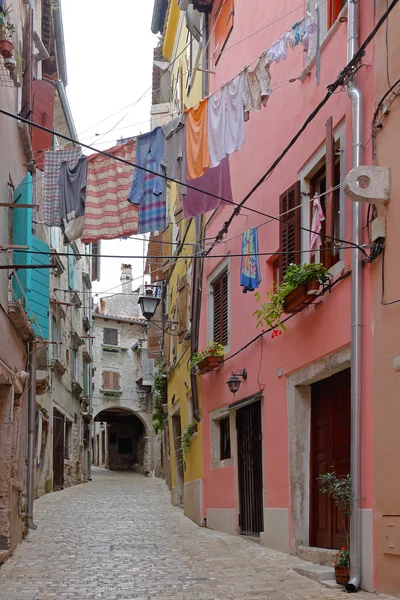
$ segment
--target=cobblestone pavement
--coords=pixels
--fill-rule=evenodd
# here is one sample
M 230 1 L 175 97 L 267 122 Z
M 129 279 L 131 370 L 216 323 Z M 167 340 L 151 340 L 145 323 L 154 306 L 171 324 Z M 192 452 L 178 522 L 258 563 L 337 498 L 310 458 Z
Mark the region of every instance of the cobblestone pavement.
M 0 569 L 0 600 L 130 600 L 191 600 L 210 599 L 233 600 L 292 600 L 343 599 L 343 592 L 326 588 L 293 572 L 291 568 L 299 562 L 296 558 L 275 552 L 248 541 L 198 527 L 185 517 L 181 510 L 170 505 L 169 494 L 164 482 L 131 473 L 117 473 L 95 468 L 93 482 L 48 495 L 35 502 L 35 521 L 38 527 L 19 547 L 14 555 Z M 374 600 L 375 596 L 359 592 L 357 600 Z

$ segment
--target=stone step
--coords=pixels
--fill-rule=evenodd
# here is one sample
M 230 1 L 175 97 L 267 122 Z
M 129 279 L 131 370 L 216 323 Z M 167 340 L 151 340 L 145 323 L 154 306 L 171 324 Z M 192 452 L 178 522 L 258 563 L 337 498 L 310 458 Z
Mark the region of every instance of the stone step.
M 294 567 L 294 571 L 310 579 L 321 582 L 330 581 L 335 579 L 334 575 L 334 571 L 333 567 L 326 566 L 309 563 L 303 563 Z

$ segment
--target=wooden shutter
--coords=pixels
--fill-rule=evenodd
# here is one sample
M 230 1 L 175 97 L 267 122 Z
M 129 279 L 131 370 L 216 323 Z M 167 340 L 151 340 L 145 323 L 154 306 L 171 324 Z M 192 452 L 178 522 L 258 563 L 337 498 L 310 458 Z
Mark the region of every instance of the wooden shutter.
M 163 357 L 163 361 L 168 368 L 170 361 L 171 338 L 171 336 L 169 332 L 169 328 L 167 325 L 164 335 L 164 342 Z
M 301 260 L 300 252 L 301 248 L 300 227 L 301 220 L 300 208 L 295 208 L 300 206 L 300 180 L 293 185 L 280 196 L 279 211 L 281 216 L 280 225 L 280 250 L 282 254 L 280 256 L 280 277 L 282 278 L 286 271 L 287 267 L 291 264 L 300 264 Z
M 340 13 L 346 2 L 346 0 L 328 0 L 328 29 L 330 29 L 338 17 Z
M 33 108 L 32 121 L 37 124 L 51 129 L 53 127 L 54 119 L 55 93 L 55 88 L 50 82 L 43 80 L 37 80 L 32 83 L 33 99 Z M 32 129 L 32 148 L 36 161 L 36 167 L 44 171 L 44 166 L 45 150 L 52 147 L 53 143 L 53 134 L 34 127 Z
M 161 257 L 163 252 L 163 248 L 164 244 L 161 243 L 162 239 L 161 234 L 153 235 L 155 234 L 150 234 L 145 270 L 145 274 L 150 275 L 152 283 L 166 279 L 166 274 L 162 270 L 163 258 L 153 258 L 156 257 Z
M 225 347 L 228 343 L 228 272 L 226 271 L 213 283 L 213 295 L 214 299 L 213 306 L 213 340 L 218 343 L 220 343 Z
M 118 329 L 104 328 L 103 333 L 103 343 L 106 345 L 110 345 L 117 346 L 118 344 Z
M 149 322 L 149 325 L 147 331 L 148 357 L 150 358 L 159 359 L 160 357 L 162 338 L 163 333 L 162 330 L 162 303 L 159 303 L 153 318 L 156 323 Z
M 214 56 L 217 63 L 222 52 L 226 44 L 234 25 L 234 0 L 220 0 L 215 14 L 214 47 Z
M 107 371 L 103 371 L 102 375 L 103 379 L 102 387 L 106 390 L 117 391 L 120 389 L 120 374 L 119 372 Z
M 179 342 L 181 343 L 183 340 L 187 330 L 188 303 L 188 294 L 187 275 L 185 275 L 179 279 L 178 286 L 178 328 Z
M 100 240 L 95 242 L 91 245 L 92 263 L 92 281 L 100 281 L 100 262 L 101 244 Z
M 75 289 L 74 284 L 75 284 L 74 267 L 75 258 L 70 247 L 68 245 L 68 285 L 71 290 Z
M 332 191 L 328 191 L 326 198 L 326 233 L 329 237 L 325 239 L 324 247 L 327 248 L 327 253 L 324 252 L 324 263 L 329 269 L 332 265 L 332 256 L 334 243 L 332 239 L 334 232 L 334 218 L 333 195 Z M 326 189 L 331 190 L 334 185 L 334 150 L 333 127 L 333 122 L 332 117 L 329 117 L 326 124 Z

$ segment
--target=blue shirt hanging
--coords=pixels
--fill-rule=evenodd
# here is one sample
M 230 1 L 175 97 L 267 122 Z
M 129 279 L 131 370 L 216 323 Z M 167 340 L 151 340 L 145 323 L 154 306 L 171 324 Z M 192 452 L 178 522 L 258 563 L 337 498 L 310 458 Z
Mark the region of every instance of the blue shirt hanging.
M 243 288 L 243 293 L 247 293 L 247 291 L 253 291 L 258 288 L 261 282 L 258 243 L 258 232 L 257 228 L 252 228 L 243 233 L 242 242 L 242 256 L 241 261 L 240 284 Z
M 136 165 L 146 168 L 147 161 L 150 153 L 154 162 L 156 174 L 163 175 L 163 169 L 162 165 L 164 146 L 164 140 L 161 127 L 157 127 L 152 131 L 137 137 L 136 150 Z M 145 191 L 145 178 L 146 172 L 141 169 L 136 168 L 134 174 L 133 182 L 128 200 L 132 203 L 141 205 Z M 155 176 L 153 182 L 152 194 L 161 196 L 164 192 L 164 181 L 163 177 Z

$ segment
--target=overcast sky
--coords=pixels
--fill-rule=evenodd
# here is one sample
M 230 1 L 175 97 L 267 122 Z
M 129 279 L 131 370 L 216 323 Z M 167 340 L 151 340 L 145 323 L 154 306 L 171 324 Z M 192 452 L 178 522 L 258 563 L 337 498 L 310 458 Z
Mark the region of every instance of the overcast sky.
M 151 89 L 147 92 L 144 98 L 135 104 L 151 85 L 153 50 L 157 43 L 157 37 L 150 32 L 154 0 L 62 0 L 62 5 L 68 73 L 67 93 L 80 141 L 104 150 L 113 147 L 117 139 L 124 138 L 148 131 L 151 105 Z M 140 276 L 143 270 L 143 260 L 134 260 L 112 258 L 101 260 L 101 282 L 94 282 L 93 288 L 95 292 L 104 291 L 119 284 L 121 262 L 133 264 L 133 277 L 139 277 L 136 283 L 141 284 Z M 102 253 L 114 255 L 143 255 L 143 242 L 131 240 L 102 241 Z

